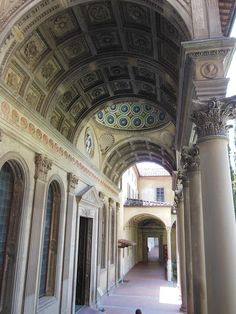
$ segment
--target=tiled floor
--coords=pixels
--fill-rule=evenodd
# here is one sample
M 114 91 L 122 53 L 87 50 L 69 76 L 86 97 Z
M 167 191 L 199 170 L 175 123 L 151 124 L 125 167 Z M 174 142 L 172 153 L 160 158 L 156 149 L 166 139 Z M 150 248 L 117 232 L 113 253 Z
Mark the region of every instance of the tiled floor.
M 100 308 L 104 308 L 106 314 L 133 314 L 137 308 L 141 309 L 143 314 L 170 314 L 179 313 L 180 303 L 179 291 L 172 283 L 168 283 L 165 278 L 164 268 L 157 263 L 138 263 L 125 277 L 125 282 L 112 290 L 109 296 L 105 296 L 102 301 Z
M 113 288 L 109 296 L 104 296 L 99 306 L 100 311 L 104 309 L 103 313 L 110 314 L 133 314 L 137 308 L 141 309 L 143 314 L 174 314 L 179 313 L 180 303 L 179 291 L 178 290 L 173 283 L 168 283 L 165 278 L 165 274 L 163 266 L 162 266 L 157 263 L 149 262 L 151 263 L 139 263 L 125 276 L 124 283 L 121 283 L 118 288 Z M 87 312 L 80 311 L 81 314 L 94 313 L 96 312 L 90 312 L 87 308 Z

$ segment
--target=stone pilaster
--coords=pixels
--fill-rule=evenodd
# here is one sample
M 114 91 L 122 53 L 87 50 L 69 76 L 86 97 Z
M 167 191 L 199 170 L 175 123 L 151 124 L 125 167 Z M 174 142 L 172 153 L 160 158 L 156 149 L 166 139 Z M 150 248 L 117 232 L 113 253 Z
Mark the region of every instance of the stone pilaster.
M 46 189 L 47 175 L 52 166 L 52 162 L 47 157 L 40 154 L 35 154 L 35 179 L 34 194 L 32 214 L 31 233 L 29 249 L 29 259 L 27 272 L 26 287 L 25 293 L 26 297 L 24 313 L 35 313 L 37 309 L 38 299 L 38 294 L 40 275 L 39 277 L 40 264 L 41 258 L 40 257 L 42 244 L 42 233 L 44 221 L 44 217 L 46 200 Z
M 187 171 L 189 180 L 190 211 L 190 221 L 191 237 L 192 259 L 193 281 L 193 291 L 194 313 L 205 314 L 207 313 L 207 302 L 206 283 L 205 260 L 204 237 L 203 223 L 201 185 L 201 179 L 199 167 L 200 163 L 199 153 L 199 149 L 197 145 L 192 145 L 194 146 L 184 148 L 182 154 L 182 160 L 184 169 Z
M 77 176 L 71 173 L 67 173 L 67 194 L 66 217 L 66 222 L 64 250 L 64 259 L 65 257 L 63 268 L 63 283 L 62 296 L 62 300 L 61 313 L 71 313 L 72 311 L 73 293 L 72 288 L 73 290 L 72 281 L 73 283 L 74 265 L 74 256 L 75 248 L 74 250 L 76 238 L 75 232 L 76 228 L 76 210 L 75 189 L 79 180 Z
M 180 309 L 180 311 L 185 312 L 187 311 L 187 300 L 186 279 L 186 268 L 185 247 L 185 240 L 184 219 L 184 212 L 183 193 L 182 188 L 181 188 L 176 191 L 175 196 L 175 200 L 177 211 L 177 237 L 179 254 L 180 268 L 179 266 L 180 272 L 180 281 L 181 293 L 182 301 Z
M 187 297 L 187 310 L 188 314 L 192 314 L 194 313 L 193 304 L 193 280 L 192 259 L 191 234 L 190 208 L 189 187 L 189 179 L 187 175 L 186 171 L 179 171 L 178 176 L 178 177 L 181 182 L 183 187 L 184 207 L 184 218 L 185 240 L 185 249 L 186 271 L 186 275 Z
M 196 131 L 198 135 L 198 143 L 200 151 L 200 167 L 201 173 L 202 195 L 205 251 L 206 269 L 207 298 L 208 314 L 218 313 L 235 314 L 236 302 L 235 294 L 236 288 L 236 231 L 234 210 L 229 163 L 227 133 L 228 126 L 226 125 L 227 119 L 235 117 L 235 102 L 227 103 L 227 100 L 219 101 L 213 99 L 206 105 L 202 105 L 200 109 L 194 112 L 192 118 L 196 126 Z

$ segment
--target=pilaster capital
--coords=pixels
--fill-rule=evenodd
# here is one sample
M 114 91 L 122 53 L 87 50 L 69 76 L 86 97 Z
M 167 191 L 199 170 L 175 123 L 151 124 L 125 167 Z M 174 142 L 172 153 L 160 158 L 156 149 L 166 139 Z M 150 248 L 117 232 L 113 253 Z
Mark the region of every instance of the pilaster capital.
M 112 209 L 113 209 L 115 202 L 112 198 L 109 198 L 109 208 Z
M 236 100 L 227 99 L 221 100 L 213 98 L 207 103 L 195 101 L 194 103 L 199 105 L 199 109 L 194 111 L 192 115 L 192 120 L 196 125 L 195 129 L 197 133 L 199 139 L 206 137 L 213 136 L 220 136 L 227 137 L 227 130 L 231 127 L 227 125 L 227 120 L 236 118 Z
M 36 153 L 35 158 L 35 179 L 39 179 L 43 181 L 46 181 L 47 177 L 48 171 L 51 170 L 52 165 L 52 161 L 45 156 L 41 155 L 43 154 Z
M 187 187 L 189 184 L 188 176 L 187 175 L 187 171 L 184 169 L 180 169 L 182 170 L 178 170 L 178 179 L 181 183 L 183 187 Z
M 116 207 L 117 213 L 120 209 L 120 203 L 118 202 L 116 202 Z
M 190 147 L 185 147 L 182 149 L 181 158 L 182 165 L 184 170 L 191 171 L 198 170 L 199 168 L 200 163 L 199 148 L 198 146 L 194 144 Z
M 104 193 L 100 191 L 99 193 L 99 197 L 102 202 L 104 203 L 105 199 L 105 194 Z
M 67 174 L 68 186 L 68 191 L 73 193 L 75 190 L 75 188 L 78 183 L 79 178 L 75 175 L 71 173 L 69 173 Z

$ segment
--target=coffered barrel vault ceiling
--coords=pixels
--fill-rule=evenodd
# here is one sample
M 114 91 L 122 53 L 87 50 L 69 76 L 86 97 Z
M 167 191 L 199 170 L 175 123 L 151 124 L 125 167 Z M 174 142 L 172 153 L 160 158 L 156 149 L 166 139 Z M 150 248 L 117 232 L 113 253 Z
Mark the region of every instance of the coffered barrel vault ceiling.
M 180 42 L 189 38 L 183 22 L 175 26 L 159 13 L 147 6 L 138 4 L 134 1 L 115 1 L 91 1 L 65 9 L 51 16 L 26 36 L 20 37 L 18 44 L 12 49 L 2 76 L 5 85 L 13 95 L 17 95 L 19 100 L 30 110 L 36 111 L 48 120 L 52 126 L 72 142 L 77 139 L 81 122 L 92 117 L 95 113 L 116 102 L 124 103 L 131 102 L 138 99 L 144 102 L 150 102 L 175 122 L 177 94 Z M 18 25 L 26 32 L 32 23 L 24 27 L 28 23 L 27 14 Z
M 147 140 L 133 140 L 129 139 L 129 141 L 122 144 L 118 145 L 108 154 L 106 159 L 104 163 L 103 170 L 104 174 L 112 180 L 116 184 L 118 184 L 120 178 L 124 171 L 134 164 L 138 162 L 151 161 L 161 165 L 170 173 L 175 169 L 175 162 L 173 157 L 162 147 L 155 143 L 151 142 Z

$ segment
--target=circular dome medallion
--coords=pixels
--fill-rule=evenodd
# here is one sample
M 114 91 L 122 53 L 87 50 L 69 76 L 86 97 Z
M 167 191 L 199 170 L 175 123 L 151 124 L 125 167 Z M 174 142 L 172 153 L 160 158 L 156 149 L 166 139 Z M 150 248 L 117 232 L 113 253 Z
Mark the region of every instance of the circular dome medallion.
M 164 120 L 166 115 L 165 114 L 164 112 L 160 112 L 159 116 L 159 120 L 162 121 Z
M 109 114 L 106 119 L 109 125 L 113 125 L 115 121 L 115 119 L 113 115 Z
M 155 119 L 154 116 L 150 115 L 148 117 L 147 115 L 146 121 L 147 125 L 151 126 L 155 123 Z
M 127 113 L 129 109 L 128 105 L 125 104 L 120 107 L 120 111 L 123 113 Z
M 118 122 L 121 128 L 122 127 L 123 128 L 128 126 L 129 123 L 128 118 L 122 116 L 122 118 L 121 116 Z
M 138 104 L 134 104 L 136 105 L 132 106 L 132 109 L 133 113 L 137 114 L 135 113 L 141 113 L 142 111 L 141 106 Z
M 116 111 L 117 108 L 115 104 L 112 104 L 110 107 L 110 108 L 112 111 Z
M 132 120 L 132 125 L 137 128 L 143 127 L 142 126 L 143 124 L 141 119 L 138 117 L 134 117 Z
M 104 116 L 102 111 L 99 111 L 97 114 L 97 116 L 100 120 L 103 119 L 103 115 Z

